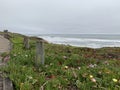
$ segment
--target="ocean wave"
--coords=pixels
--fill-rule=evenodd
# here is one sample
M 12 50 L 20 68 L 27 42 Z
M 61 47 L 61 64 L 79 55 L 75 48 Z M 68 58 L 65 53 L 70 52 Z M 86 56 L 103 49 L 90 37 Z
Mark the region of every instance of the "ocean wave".
M 87 47 L 94 48 L 109 47 L 120 47 L 120 40 L 115 40 L 101 39 L 97 39 L 83 38 L 73 38 L 61 37 L 47 36 L 38 36 L 41 37 L 51 43 L 60 44 L 70 45 L 80 47 Z

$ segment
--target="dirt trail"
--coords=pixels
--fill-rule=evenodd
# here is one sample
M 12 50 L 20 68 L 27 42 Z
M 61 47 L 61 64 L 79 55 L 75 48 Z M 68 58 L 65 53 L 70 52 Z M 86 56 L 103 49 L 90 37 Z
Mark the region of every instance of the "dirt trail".
M 2 53 L 7 52 L 9 53 L 11 48 L 11 44 L 9 40 L 0 35 L 0 67 L 2 67 L 7 64 L 4 62 L 3 61 L 3 57 L 1 55 Z M 3 76 L 3 72 L 0 71 L 0 90 L 13 90 L 13 86 L 11 80 L 10 80 L 7 78 L 1 77 Z M 8 57 L 4 57 L 8 59 L 9 56 L 6 56 Z
M 10 50 L 10 41 L 6 39 L 2 36 L 0 36 L 0 53 L 7 52 L 11 51 Z

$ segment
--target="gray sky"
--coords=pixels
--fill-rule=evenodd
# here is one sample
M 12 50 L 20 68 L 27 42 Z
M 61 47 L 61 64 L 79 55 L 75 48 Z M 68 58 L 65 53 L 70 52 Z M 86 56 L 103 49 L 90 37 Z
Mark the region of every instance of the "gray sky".
M 74 33 L 115 33 L 120 34 L 120 0 L 0 0 L 0 30 L 7 29 L 11 31 L 17 32 L 30 33 L 35 33 L 39 34 L 43 33 L 47 34 L 48 33 L 69 33 L 67 34 Z

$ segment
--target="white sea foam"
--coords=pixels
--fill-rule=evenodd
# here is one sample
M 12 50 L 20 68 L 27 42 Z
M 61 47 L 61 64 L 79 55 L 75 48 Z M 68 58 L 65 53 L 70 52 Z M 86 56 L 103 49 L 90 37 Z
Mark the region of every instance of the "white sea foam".
M 83 47 L 98 48 L 105 47 L 120 47 L 120 40 L 116 40 L 104 39 L 97 39 L 83 38 L 73 38 L 65 37 L 61 37 L 57 36 L 59 37 L 53 36 L 38 36 L 41 37 L 51 43 L 60 44 L 70 45 L 74 46 Z

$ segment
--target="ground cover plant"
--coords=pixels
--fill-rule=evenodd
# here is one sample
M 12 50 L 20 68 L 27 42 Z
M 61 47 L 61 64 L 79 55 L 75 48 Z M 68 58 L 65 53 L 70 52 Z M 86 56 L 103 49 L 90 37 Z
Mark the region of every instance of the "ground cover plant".
M 6 66 L 0 69 L 5 73 L 4 75 L 5 77 L 9 77 L 13 82 L 15 90 L 120 90 L 120 48 L 115 47 L 111 48 L 92 49 L 88 48 L 83 48 L 61 45 L 45 43 L 45 65 L 40 65 L 37 69 L 35 66 L 35 49 L 36 41 L 34 40 L 30 40 L 30 49 L 28 50 L 24 49 L 23 44 L 23 36 L 18 34 L 15 34 L 11 33 L 11 40 L 13 43 L 13 49 L 10 54 L 10 59 L 8 62 L 7 66 Z

